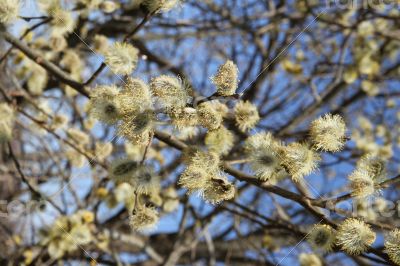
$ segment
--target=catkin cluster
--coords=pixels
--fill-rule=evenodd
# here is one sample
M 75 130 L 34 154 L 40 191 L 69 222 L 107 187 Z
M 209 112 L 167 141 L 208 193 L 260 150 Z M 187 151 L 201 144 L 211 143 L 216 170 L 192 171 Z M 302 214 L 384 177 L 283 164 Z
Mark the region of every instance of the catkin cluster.
M 114 160 L 110 167 L 109 172 L 110 177 L 117 183 L 129 183 L 133 187 L 135 192 L 139 194 L 149 194 L 158 191 L 160 186 L 160 181 L 158 176 L 150 167 L 143 165 L 136 161 L 128 158 L 122 158 L 120 159 Z
M 189 152 L 185 155 L 191 157 L 187 159 L 188 166 L 179 178 L 179 184 L 183 187 L 187 189 L 189 194 L 197 192 L 207 201 L 213 204 L 216 204 L 224 200 L 228 200 L 234 197 L 235 188 L 228 180 L 225 174 L 219 169 L 219 157 L 216 153 L 199 151 Z

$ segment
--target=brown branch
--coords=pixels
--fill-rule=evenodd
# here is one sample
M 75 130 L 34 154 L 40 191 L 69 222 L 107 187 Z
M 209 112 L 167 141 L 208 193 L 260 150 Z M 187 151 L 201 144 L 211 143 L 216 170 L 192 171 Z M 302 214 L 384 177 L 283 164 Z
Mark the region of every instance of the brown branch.
M 8 141 L 7 145 L 8 143 L 9 154 L 14 163 L 15 166 L 20 176 L 22 181 L 26 184 L 28 188 L 32 193 L 32 194 L 36 196 L 40 199 L 42 199 L 50 203 L 56 210 L 62 214 L 66 213 L 58 206 L 48 197 L 44 195 L 30 183 L 23 172 L 20 164 L 13 151 L 11 144 Z
M 31 32 L 38 28 L 39 27 L 45 24 L 46 24 L 52 20 L 52 18 L 48 18 L 40 22 L 25 30 L 25 32 L 21 35 L 19 39 L 22 40 Z M 11 52 L 13 49 L 13 47 L 10 47 L 7 51 L 0 59 L 0 64 L 4 61 Z
M 70 78 L 69 75 L 54 64 L 48 61 L 36 51 L 32 49 L 9 33 L 5 31 L 0 34 L 7 42 L 8 42 L 25 54 L 29 58 L 41 66 L 45 69 L 51 74 L 53 75 L 62 82 L 70 86 L 86 97 L 89 97 L 89 93 L 85 89 L 84 85 Z

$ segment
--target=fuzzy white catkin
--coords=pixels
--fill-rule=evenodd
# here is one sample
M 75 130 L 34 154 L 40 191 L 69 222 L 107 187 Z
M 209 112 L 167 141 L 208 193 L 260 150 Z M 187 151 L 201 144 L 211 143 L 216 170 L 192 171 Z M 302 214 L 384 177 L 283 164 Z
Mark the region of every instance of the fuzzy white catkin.
M 339 151 L 343 148 L 345 140 L 346 127 L 343 119 L 341 116 L 337 115 L 326 114 L 326 115 L 319 118 L 315 120 L 311 123 L 310 132 L 311 139 L 316 149 L 324 151 L 335 152 Z
M 91 92 L 90 99 L 90 113 L 93 117 L 102 122 L 108 124 L 115 124 L 120 118 L 121 111 L 120 104 L 117 100 L 118 98 L 119 89 L 115 86 L 99 86 Z
M 258 111 L 256 106 L 250 102 L 248 101 L 239 101 L 236 105 L 234 109 L 236 124 L 240 130 L 244 132 L 254 128 L 259 121 L 260 119 Z
M 176 6 L 177 6 L 180 1 L 181 0 L 143 0 L 142 3 L 143 7 L 144 5 L 149 12 L 149 13 L 160 12 L 166 12 L 172 9 Z
M 234 134 L 223 126 L 219 128 L 208 132 L 205 137 L 205 144 L 209 147 L 210 151 L 218 153 L 224 155 L 228 153 L 230 151 L 234 144 Z
M 222 96 L 230 96 L 234 94 L 235 93 L 238 86 L 238 69 L 235 63 L 229 60 L 228 61 L 221 65 L 218 70 L 216 74 L 216 75 L 211 78 L 212 82 L 216 85 L 217 89 L 217 93 Z
M 117 101 L 120 107 L 121 113 L 124 116 L 131 116 L 152 108 L 152 95 L 149 86 L 145 82 L 140 79 L 134 78 L 128 78 L 125 84 L 123 89 L 118 93 Z
M 138 61 L 138 49 L 127 43 L 116 42 L 112 46 L 108 48 L 105 54 L 105 62 L 115 74 L 128 75 L 136 68 Z
M 299 256 L 299 258 L 300 266 L 321 266 L 323 265 L 320 259 L 316 254 L 310 253 L 309 254 L 305 253 L 301 253 Z
M 360 168 L 358 168 L 352 172 L 349 177 L 350 185 L 350 186 L 352 190 L 352 194 L 354 197 L 361 198 L 366 197 L 372 195 L 375 191 L 375 186 L 374 181 L 369 173 L 366 169 Z
M 320 161 L 320 156 L 313 150 L 309 148 L 307 143 L 299 143 L 295 142 L 290 144 L 282 149 L 282 164 L 291 176 L 294 181 L 298 181 L 305 176 L 311 174 L 317 167 L 319 159 Z
M 311 230 L 307 237 L 308 241 L 314 249 L 325 251 L 331 251 L 335 241 L 335 231 L 331 226 L 323 224 L 316 224 Z
M 112 1 L 105 1 L 101 3 L 100 4 L 99 6 L 101 10 L 105 13 L 113 13 L 118 7 L 116 3 Z
M 49 15 L 53 18 L 50 23 L 52 31 L 52 35 L 54 36 L 58 36 L 67 34 L 73 32 L 76 24 L 71 12 L 60 8 L 58 8 L 60 7 L 49 10 Z
M 209 179 L 209 173 L 204 169 L 200 167 L 196 166 L 190 166 L 185 169 L 185 170 L 180 176 L 179 181 L 178 183 L 184 188 L 188 190 L 188 194 L 190 194 L 203 190 L 206 184 L 206 183 Z
M 18 15 L 20 8 L 20 1 L 18 0 L 1 0 L 0 3 L 0 23 L 3 23 L 8 24 L 14 21 L 18 16 Z
M 199 122 L 200 125 L 210 130 L 214 130 L 219 128 L 220 127 L 223 120 L 222 114 L 213 108 L 213 105 L 209 102 L 205 102 L 198 105 L 197 110 Z
M 390 259 L 398 265 L 400 265 L 400 231 L 399 229 L 395 229 L 388 233 L 386 237 L 385 235 L 385 240 L 384 244 L 385 248 L 385 252 L 389 255 Z
M 157 97 L 158 102 L 162 107 L 167 109 L 174 108 L 185 107 L 187 103 L 190 96 L 190 88 L 185 85 L 184 81 L 177 77 L 166 75 L 162 75 L 152 79 L 150 84 L 151 90 L 154 96 Z
M 133 212 L 129 217 L 129 224 L 134 231 L 143 231 L 150 230 L 154 228 L 158 222 L 159 218 L 158 212 L 153 208 L 148 207 L 144 206 L 139 206 L 141 207 L 136 208 Z
M 212 204 L 217 204 L 225 200 L 229 200 L 233 198 L 235 194 L 235 189 L 234 185 L 230 183 L 225 175 L 221 172 L 215 172 L 217 173 L 213 174 L 211 179 L 207 181 L 204 189 L 202 195 L 204 200 Z
M 263 132 L 264 133 L 258 133 L 248 138 L 245 143 L 245 147 L 246 151 L 249 155 L 251 169 L 252 168 L 258 178 L 263 181 L 268 181 L 274 183 L 280 179 L 287 175 L 286 172 L 281 165 L 280 151 L 282 147 L 280 142 L 273 138 L 272 134 Z
M 133 179 L 135 174 L 138 168 L 138 163 L 135 161 L 128 158 L 122 158 L 113 161 L 109 169 L 109 174 L 112 179 L 117 183 L 125 183 L 123 182 L 130 183 Z
M 137 168 L 135 172 L 132 180 L 130 183 L 138 194 L 150 194 L 156 192 L 158 192 L 160 187 L 160 181 L 158 176 L 153 170 L 153 169 L 146 166 L 141 165 L 141 166 Z
M 338 227 L 337 240 L 337 244 L 341 245 L 341 249 L 352 255 L 358 255 L 366 251 L 375 240 L 376 236 L 374 232 L 371 229 L 369 225 L 362 221 L 354 218 L 348 218 Z

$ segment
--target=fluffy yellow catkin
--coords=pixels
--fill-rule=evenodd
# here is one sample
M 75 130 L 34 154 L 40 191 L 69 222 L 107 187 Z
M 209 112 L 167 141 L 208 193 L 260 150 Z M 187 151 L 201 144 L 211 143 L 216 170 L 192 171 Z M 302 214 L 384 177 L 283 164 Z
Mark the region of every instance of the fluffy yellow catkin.
M 224 200 L 228 200 L 234 197 L 235 189 L 233 185 L 228 180 L 224 173 L 219 170 L 219 158 L 217 154 L 208 152 L 198 151 L 190 152 L 186 150 L 187 156 L 193 156 L 187 159 L 188 166 L 180 177 L 179 184 L 188 190 L 188 194 L 196 192 L 203 196 L 204 200 L 213 204 L 217 204 Z
M 120 158 L 122 159 L 117 159 L 113 161 L 109 169 L 109 174 L 112 179 L 117 183 L 121 183 L 124 182 L 128 183 L 132 182 L 137 170 L 139 166 L 137 162 L 128 158 Z
M 138 194 L 149 194 L 153 192 L 157 192 L 159 190 L 160 186 L 160 180 L 158 175 L 150 168 L 146 166 L 142 165 L 137 168 L 135 172 L 132 180 L 130 183 Z
M 345 141 L 346 126 L 342 117 L 338 115 L 325 114 L 326 115 L 315 120 L 311 123 L 310 130 L 310 136 L 313 143 L 313 147 L 318 150 L 333 152 L 339 151 L 343 148 Z
M 191 89 L 187 84 L 179 78 L 171 76 L 165 75 L 161 75 L 161 76 L 153 78 L 150 83 L 151 90 L 154 96 L 157 97 L 158 102 L 162 107 L 167 109 L 185 107 L 189 99 L 190 99 Z
M 316 224 L 311 230 L 307 238 L 308 241 L 313 248 L 316 249 L 329 252 L 330 251 L 331 251 L 335 242 L 335 236 L 336 232 L 335 231 L 331 226 L 322 224 Z
M 349 175 L 350 186 L 352 190 L 352 194 L 354 197 L 361 198 L 369 196 L 375 194 L 376 190 L 378 184 L 386 179 L 386 168 L 385 161 L 380 158 L 370 155 L 366 155 L 361 158 L 357 163 L 357 168 Z
M 75 27 L 75 21 L 73 17 L 71 12 L 63 9 L 59 7 L 56 7 L 49 10 L 49 15 L 53 18 L 50 22 L 52 33 L 50 33 L 54 36 L 64 35 L 73 32 Z
M 311 174 L 317 167 L 318 161 L 320 160 L 320 156 L 316 152 L 309 148 L 308 143 L 299 143 L 295 142 L 290 144 L 282 149 L 281 153 L 282 159 L 282 164 L 286 170 L 291 176 L 294 181 L 298 181 L 305 176 Z
M 179 129 L 185 129 L 189 127 L 193 127 L 197 125 L 198 123 L 198 115 L 196 109 L 189 107 L 180 107 L 178 108 L 172 108 L 168 110 L 168 114 L 171 119 L 171 123 Z
M 385 240 L 384 244 L 385 248 L 385 252 L 389 255 L 389 257 L 392 261 L 398 265 L 400 265 L 400 230 L 398 229 L 394 229 L 385 236 Z
M 115 124 L 121 117 L 120 104 L 117 100 L 117 98 L 119 91 L 118 87 L 111 85 L 113 86 L 99 86 L 94 90 L 92 92 L 90 96 L 89 109 L 90 107 L 90 114 L 95 118 L 101 122 L 108 124 Z
M 374 181 L 376 183 L 380 182 L 386 179 L 386 162 L 381 158 L 368 154 L 364 156 L 357 162 L 357 168 L 360 169 L 364 169 L 368 172 L 370 176 Z
M 54 129 L 58 129 L 66 127 L 66 126 L 68 122 L 68 117 L 64 115 L 56 114 L 53 118 L 51 126 Z
M 8 24 L 9 23 L 13 22 L 18 16 L 20 8 L 20 1 L 18 0 L 4 0 L 0 1 L 0 23 Z
M 82 147 L 86 145 L 90 142 L 90 137 L 88 134 L 81 130 L 76 128 L 70 128 L 67 130 L 67 134 L 69 138 L 78 145 Z
M 217 89 L 217 94 L 223 96 L 229 96 L 234 95 L 236 91 L 238 86 L 238 69 L 234 62 L 233 62 L 229 60 L 228 61 L 221 65 L 218 70 L 216 74 L 216 75 L 211 78 L 212 82 L 216 85 Z
M 148 110 L 132 116 L 127 116 L 123 118 L 121 123 L 118 126 L 117 133 L 121 136 L 125 137 L 128 140 L 135 144 L 145 144 L 148 140 L 153 129 L 156 121 L 156 116 L 152 110 Z
M 128 75 L 136 68 L 138 61 L 138 49 L 132 46 L 131 44 L 125 43 L 116 42 L 110 47 L 109 47 L 105 53 L 105 62 L 115 74 Z
M 99 8 L 105 13 L 113 13 L 118 7 L 118 6 L 115 2 L 111 1 L 102 1 L 104 2 L 100 3 Z
M 80 168 L 84 166 L 86 162 L 86 157 L 80 153 L 79 154 L 76 150 L 70 149 L 66 151 L 65 155 L 71 165 L 75 167 Z
M 106 52 L 109 46 L 108 42 L 108 38 L 106 36 L 102 35 L 95 34 L 93 41 L 94 50 L 97 52 L 102 53 L 102 54 Z
M 354 218 L 347 218 L 338 228 L 338 232 L 336 236 L 337 244 L 341 246 L 341 249 L 351 255 L 358 255 L 367 250 L 372 244 L 375 240 L 376 236 L 375 234 L 371 229 L 369 225 L 362 221 Z
M 95 145 L 95 149 L 94 154 L 97 159 L 101 161 L 102 161 L 112 153 L 113 147 L 112 143 L 110 142 L 102 143 L 104 142 L 96 142 Z
M 250 161 L 250 165 L 252 169 L 255 173 L 258 178 L 263 181 L 269 181 L 274 183 L 286 175 L 285 169 L 281 166 L 281 156 L 280 158 L 281 143 L 274 139 L 271 133 L 264 133 L 258 133 L 248 138 L 245 143 L 245 149 L 249 156 Z
M 159 218 L 158 212 L 153 208 L 152 208 L 145 206 L 140 206 L 136 208 L 135 208 L 132 213 L 129 217 L 129 224 L 133 230 L 138 231 L 143 231 L 150 230 L 154 228 L 158 222 Z
M 366 169 L 358 168 L 352 172 L 349 177 L 350 185 L 350 186 L 352 190 L 352 196 L 359 198 L 367 197 L 368 196 L 372 195 L 375 191 L 375 186 L 374 181 L 369 173 Z
M 142 5 L 150 12 L 148 13 L 161 12 L 166 12 L 177 6 L 180 1 L 181 0 L 143 0 L 142 3 Z
M 34 95 L 41 95 L 48 82 L 48 76 L 47 71 L 40 66 L 36 65 L 35 65 L 31 67 L 31 74 L 27 81 L 27 85 L 30 92 Z
M 215 130 L 209 131 L 208 131 L 205 137 L 205 143 L 209 149 L 211 151 L 220 154 L 224 155 L 228 153 L 230 151 L 234 144 L 234 134 L 223 126 Z
M 235 194 L 235 189 L 234 185 L 229 182 L 225 175 L 221 172 L 216 172 L 216 173 L 212 175 L 211 179 L 208 180 L 202 194 L 204 200 L 212 204 L 217 204 L 225 200 L 229 200 L 233 198 Z
M 68 252 L 73 252 L 77 250 L 79 246 L 84 246 L 90 243 L 94 238 L 90 229 L 95 215 L 91 212 L 86 210 L 81 210 L 71 215 L 58 217 L 51 226 L 48 226 L 42 230 L 40 235 L 41 239 L 41 243 L 47 243 L 47 251 L 50 257 L 54 259 L 58 259 Z
M 178 184 L 189 191 L 186 193 L 190 194 L 202 191 L 205 187 L 207 182 L 210 178 L 210 176 L 208 172 L 203 168 L 197 167 L 199 166 L 193 165 L 195 166 L 188 166 L 180 176 L 179 179 Z
M 118 101 L 121 111 L 122 116 L 128 116 L 139 113 L 152 108 L 153 103 L 152 100 L 152 94 L 148 85 L 143 81 L 139 79 L 129 77 L 126 82 L 123 88 L 119 93 L 117 99 L 117 103 Z
M 321 266 L 323 265 L 320 258 L 315 254 L 311 253 L 301 253 L 299 256 L 299 258 L 300 266 Z
M 60 52 L 66 49 L 68 46 L 67 42 L 64 36 L 56 35 L 55 36 L 51 36 L 49 40 L 49 45 L 51 49 L 57 52 Z
M 220 160 L 220 159 L 218 154 L 213 152 L 195 151 L 191 158 L 190 157 L 189 165 L 191 166 L 195 166 L 206 169 L 208 171 L 213 171 L 219 168 Z
M 257 110 L 257 107 L 250 102 L 248 101 L 239 101 L 236 105 L 234 109 L 235 118 L 236 124 L 240 130 L 244 132 L 254 128 L 259 121 L 260 119 L 259 114 Z
M 197 110 L 199 122 L 200 125 L 210 130 L 214 130 L 220 127 L 223 120 L 223 117 L 221 113 L 214 109 L 212 103 L 208 102 L 203 102 L 205 103 L 202 103 L 197 106 Z

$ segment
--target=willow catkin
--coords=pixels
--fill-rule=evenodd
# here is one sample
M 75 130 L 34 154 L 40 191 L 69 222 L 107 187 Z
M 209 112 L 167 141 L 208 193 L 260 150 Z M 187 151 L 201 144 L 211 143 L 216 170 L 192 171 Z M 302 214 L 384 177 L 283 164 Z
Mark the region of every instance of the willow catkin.
M 12 22 L 16 19 L 18 18 L 20 7 L 20 1 L 18 0 L 4 0 L 0 1 L 0 23 L 8 24 Z
M 127 43 L 117 42 L 110 46 L 105 53 L 105 62 L 115 74 L 128 75 L 136 68 L 138 61 L 138 53 L 139 55 L 138 49 Z
M 133 230 L 138 231 L 144 231 L 149 230 L 154 228 L 158 222 L 159 218 L 159 215 L 156 209 L 150 207 L 144 206 L 139 206 L 133 210 L 132 214 L 130 214 L 129 219 L 129 224 Z
M 259 121 L 260 119 L 258 111 L 256 106 L 248 101 L 239 101 L 236 105 L 234 109 L 234 112 L 236 124 L 240 130 L 244 132 L 254 128 Z
M 376 236 L 374 232 L 371 229 L 369 225 L 362 221 L 354 218 L 348 218 L 343 222 L 339 225 L 338 229 L 337 238 L 337 244 L 341 246 L 341 249 L 351 255 L 358 255 L 367 250 L 375 240 Z
M 205 187 L 202 194 L 204 200 L 211 203 L 212 204 L 217 204 L 225 200 L 229 200 L 233 198 L 235 194 L 235 188 L 233 184 L 231 184 L 223 173 L 219 171 L 219 172 L 214 173 L 211 177 L 206 183 Z
M 235 137 L 233 133 L 223 126 L 221 126 L 217 129 L 208 131 L 205 137 L 205 143 L 209 149 L 211 151 L 220 154 L 224 155 L 228 153 L 232 148 L 234 144 L 234 139 Z
M 109 176 L 117 183 L 124 183 L 122 182 L 130 183 L 132 182 L 136 172 L 139 166 L 138 162 L 128 158 L 121 158 L 113 161 L 109 169 Z
M 323 265 L 321 260 L 316 254 L 310 253 L 301 253 L 299 256 L 299 258 L 300 266 L 321 266 Z
M 92 92 L 90 96 L 90 114 L 95 118 L 101 122 L 108 124 L 115 124 L 121 117 L 121 112 L 120 103 L 117 101 L 119 90 L 117 87 L 112 85 L 113 86 L 99 86 L 95 88 Z
M 143 0 L 142 3 L 142 5 L 146 8 L 149 13 L 164 12 L 166 12 L 172 9 L 179 4 L 180 0 Z
M 328 252 L 331 251 L 334 245 L 336 238 L 336 234 L 335 229 L 328 225 L 322 224 L 316 224 L 311 230 L 307 237 L 307 239 L 311 246 L 315 249 L 316 249 Z
M 217 94 L 223 96 L 229 96 L 234 95 L 236 91 L 238 86 L 238 69 L 234 62 L 233 62 L 229 60 L 223 64 L 219 67 L 217 72 L 216 75 L 211 78 L 212 82 L 216 85 L 217 89 Z
M 159 104 L 164 108 L 168 109 L 173 108 L 180 108 L 185 107 L 190 97 L 191 92 L 191 88 L 184 82 L 179 78 L 172 76 L 165 75 L 161 75 L 152 79 L 150 83 L 151 90 L 153 94 L 157 99 Z
M 398 229 L 394 229 L 385 236 L 385 241 L 384 243 L 385 251 L 389 256 L 390 259 L 397 264 L 400 265 L 400 230 Z
M 346 136 L 345 137 L 346 130 L 346 126 L 342 117 L 339 115 L 326 114 L 326 115 L 319 118 L 315 120 L 311 123 L 310 130 L 310 135 L 313 145 L 315 149 L 324 151 L 335 152 L 340 151 L 343 147 L 345 142 Z
M 214 109 L 212 104 L 209 102 L 206 102 L 202 103 L 197 106 L 198 120 L 200 125 L 210 130 L 214 130 L 220 127 L 223 120 L 223 117 L 221 113 Z
M 246 139 L 245 144 L 246 153 L 248 154 L 250 162 L 250 166 L 260 180 L 265 181 L 275 182 L 285 175 L 285 169 L 281 166 L 282 160 L 280 155 L 281 147 L 281 143 L 273 138 L 272 134 L 263 132 L 264 133 L 258 133 Z
M 316 152 L 309 148 L 308 143 L 300 143 L 294 142 L 283 148 L 281 153 L 282 159 L 282 165 L 291 176 L 294 181 L 298 181 L 302 178 L 312 173 L 317 167 L 318 161 L 320 160 L 320 156 Z
M 374 181 L 368 170 L 362 168 L 358 168 L 352 172 L 349 177 L 350 185 L 352 192 L 351 191 L 352 196 L 359 198 L 366 197 L 372 195 L 375 191 L 375 186 Z
M 76 24 L 71 12 L 60 7 L 56 7 L 49 10 L 49 15 L 51 15 L 53 19 L 50 22 L 52 32 L 50 33 L 54 36 L 59 35 L 65 35 L 74 31 Z
M 153 192 L 157 192 L 160 188 L 160 181 L 159 176 L 155 173 L 153 169 L 149 167 L 144 165 L 140 165 L 135 171 L 133 177 L 133 178 L 130 183 L 138 194 L 150 194 Z
M 152 98 L 152 94 L 149 87 L 143 80 L 129 77 L 121 91 L 119 92 L 116 100 L 119 104 L 122 116 L 128 116 L 137 114 L 144 111 L 152 108 L 153 104 Z

